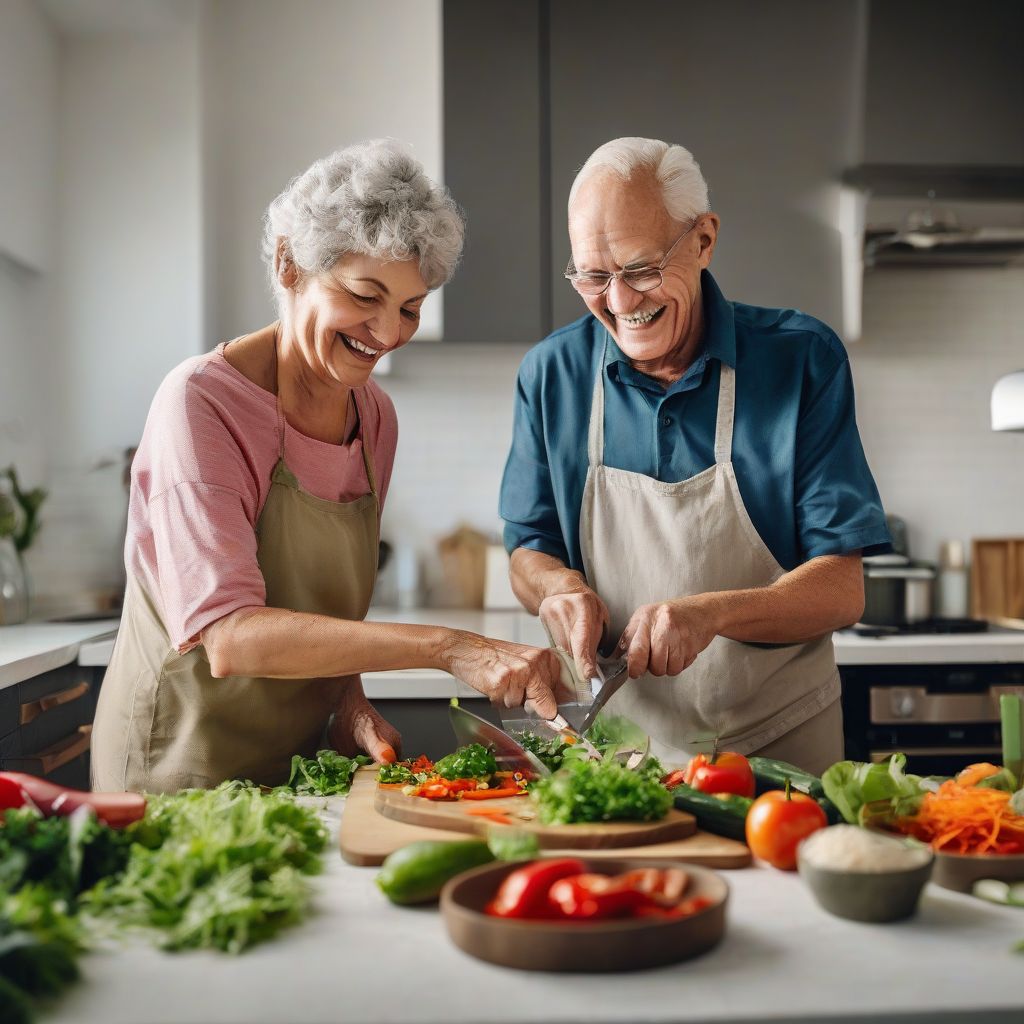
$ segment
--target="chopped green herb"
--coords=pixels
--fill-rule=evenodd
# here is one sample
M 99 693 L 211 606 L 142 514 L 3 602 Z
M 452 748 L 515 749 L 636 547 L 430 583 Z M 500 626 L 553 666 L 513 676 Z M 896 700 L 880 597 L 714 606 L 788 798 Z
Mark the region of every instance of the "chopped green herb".
M 434 766 L 434 773 L 446 779 L 473 778 L 488 778 L 498 770 L 496 760 L 492 751 L 483 745 L 474 743 L 460 748 L 436 762 Z
M 319 750 L 314 758 L 305 758 L 300 755 L 293 755 L 290 775 L 286 785 L 297 793 L 303 795 L 343 795 L 349 793 L 353 776 L 358 768 L 372 763 L 372 759 L 364 755 L 358 755 L 353 758 L 345 757 L 332 750 Z
M 672 795 L 654 779 L 629 769 L 615 761 L 573 760 L 549 777 L 537 780 L 532 787 L 531 796 L 537 807 L 540 819 L 545 824 L 558 824 L 626 820 L 658 820 L 665 816 L 672 804 Z
M 408 765 L 400 762 L 381 764 L 377 774 L 377 782 L 385 784 L 414 784 L 417 780 L 416 776 L 411 770 Z

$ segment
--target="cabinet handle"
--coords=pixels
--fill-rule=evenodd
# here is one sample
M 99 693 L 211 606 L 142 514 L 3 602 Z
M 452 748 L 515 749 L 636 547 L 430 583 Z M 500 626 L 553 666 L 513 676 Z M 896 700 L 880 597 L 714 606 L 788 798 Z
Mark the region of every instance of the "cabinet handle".
M 92 725 L 82 725 L 73 733 L 36 754 L 17 759 L 26 762 L 33 762 L 33 766 L 25 769 L 31 774 L 47 776 L 89 750 L 91 742 Z
M 84 696 L 90 691 L 91 687 L 89 681 L 82 681 L 71 688 L 47 695 L 37 700 L 20 704 L 20 725 L 26 725 L 44 713 L 62 705 L 78 699 Z

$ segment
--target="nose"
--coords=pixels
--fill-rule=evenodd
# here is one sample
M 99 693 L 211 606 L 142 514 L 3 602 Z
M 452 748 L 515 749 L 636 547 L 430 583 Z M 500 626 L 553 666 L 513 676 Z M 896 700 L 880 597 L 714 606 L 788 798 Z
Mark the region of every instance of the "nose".
M 368 325 L 371 334 L 377 342 L 388 349 L 393 348 L 399 343 L 401 326 L 400 315 L 397 311 L 386 310 L 380 312 Z
M 617 315 L 632 313 L 644 300 L 643 294 L 631 288 L 618 277 L 611 281 L 606 296 L 606 307 Z

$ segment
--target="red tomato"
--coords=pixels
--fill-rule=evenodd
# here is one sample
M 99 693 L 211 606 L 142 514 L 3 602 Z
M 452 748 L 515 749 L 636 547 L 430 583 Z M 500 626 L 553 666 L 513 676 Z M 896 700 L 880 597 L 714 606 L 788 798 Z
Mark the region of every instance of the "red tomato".
M 802 839 L 827 825 L 825 812 L 812 797 L 796 791 L 777 791 L 768 791 L 754 801 L 747 815 L 745 829 L 747 843 L 754 855 L 779 869 L 792 870 L 796 868 L 796 849 Z
M 741 754 L 730 752 L 721 752 L 712 762 L 705 754 L 699 754 L 692 758 L 685 771 L 683 781 L 699 791 L 711 794 L 726 793 L 748 797 L 753 797 L 755 790 L 755 777 L 747 759 Z

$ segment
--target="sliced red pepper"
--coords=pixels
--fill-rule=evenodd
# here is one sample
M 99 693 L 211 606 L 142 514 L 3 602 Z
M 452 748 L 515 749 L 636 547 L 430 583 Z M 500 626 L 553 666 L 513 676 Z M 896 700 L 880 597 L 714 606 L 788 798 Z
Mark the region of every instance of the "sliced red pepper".
M 585 872 L 584 862 L 576 858 L 558 858 L 534 861 L 514 870 L 504 879 L 495 897 L 486 908 L 486 912 L 494 916 L 513 918 L 547 918 L 554 915 L 548 900 L 549 890 L 561 879 Z
M 11 808 L 18 808 L 24 806 L 26 802 L 24 792 L 18 783 L 11 778 L 4 774 L 0 774 L 0 810 L 5 810 Z
M 615 881 L 630 885 L 649 896 L 656 902 L 665 906 L 676 906 L 680 901 L 689 883 L 689 875 L 681 868 L 668 868 L 662 869 L 651 867 L 634 870 L 617 876 Z
M 686 782 L 687 769 L 677 769 L 665 775 L 660 781 L 662 785 L 670 789 L 674 788 L 679 785 Z
M 411 771 L 415 774 L 425 774 L 433 772 L 433 762 L 424 755 L 421 755 L 409 765 Z
M 142 818 L 145 812 L 146 800 L 140 793 L 95 793 L 66 788 L 32 775 L 14 772 L 0 773 L 0 778 L 17 786 L 28 800 L 45 816 L 69 815 L 82 805 L 91 807 L 101 821 L 114 828 L 123 827 Z
M 549 901 L 563 917 L 574 920 L 598 920 L 632 916 L 641 909 L 657 905 L 649 895 L 637 888 L 630 880 L 597 874 L 584 873 L 560 879 L 551 886 L 549 893 Z
M 672 918 L 679 918 L 691 916 L 713 905 L 714 901 L 706 896 L 688 898 L 673 906 L 662 906 L 655 904 L 637 910 L 636 915 L 642 917 L 654 916 Z
M 476 789 L 478 784 L 476 779 L 456 779 L 450 780 L 435 776 L 424 781 L 413 791 L 413 795 L 435 800 L 456 799 L 458 794 Z

